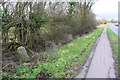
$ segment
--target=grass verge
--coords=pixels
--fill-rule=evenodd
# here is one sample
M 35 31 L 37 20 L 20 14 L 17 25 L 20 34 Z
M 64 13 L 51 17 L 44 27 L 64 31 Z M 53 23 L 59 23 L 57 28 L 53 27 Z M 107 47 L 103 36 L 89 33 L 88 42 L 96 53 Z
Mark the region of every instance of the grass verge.
M 4 77 L 15 78 L 36 78 L 36 76 L 43 77 L 60 78 L 68 78 L 68 77 L 70 78 L 74 76 L 78 71 L 80 67 L 84 62 L 88 56 L 91 49 L 94 43 L 98 37 L 101 33 L 103 29 L 103 25 L 101 28 L 99 25 L 99 27 L 89 34 L 82 36 L 79 38 L 75 39 L 69 43 L 60 47 L 59 49 L 53 52 L 44 53 L 41 57 L 43 59 L 39 61 L 35 64 L 33 65 L 20 65 L 17 67 L 13 69 L 5 69 L 6 71 L 5 70 L 2 76 L 4 79 Z
M 119 52 L 120 44 L 117 42 L 120 40 L 120 36 L 118 35 L 109 28 L 109 25 L 107 28 L 107 33 L 111 44 L 114 55 L 114 56 L 116 60 L 116 65 L 118 68 L 118 73 L 120 76 L 120 61 L 119 63 L 120 60 L 119 55 L 118 55 L 120 51 Z

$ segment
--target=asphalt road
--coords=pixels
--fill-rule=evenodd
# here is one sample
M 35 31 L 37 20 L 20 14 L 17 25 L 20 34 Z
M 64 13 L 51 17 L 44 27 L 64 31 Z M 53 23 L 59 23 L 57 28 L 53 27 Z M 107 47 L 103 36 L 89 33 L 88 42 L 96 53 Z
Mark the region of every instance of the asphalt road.
M 109 24 L 111 31 L 112 29 L 115 33 L 120 35 L 120 25 L 118 26 L 115 25 L 115 23 L 107 23 L 108 26 Z

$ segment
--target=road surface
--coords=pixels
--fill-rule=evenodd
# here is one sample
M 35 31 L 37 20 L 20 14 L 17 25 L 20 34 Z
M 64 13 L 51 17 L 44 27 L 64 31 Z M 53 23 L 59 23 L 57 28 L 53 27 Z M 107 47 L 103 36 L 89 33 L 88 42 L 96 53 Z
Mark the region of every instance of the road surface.
M 120 35 L 120 25 L 118 26 L 115 25 L 115 23 L 107 23 L 108 26 L 109 24 L 111 31 L 112 29 L 115 33 Z
M 84 78 L 115 78 L 116 77 L 115 74 L 114 61 L 111 47 L 108 39 L 106 31 L 106 26 L 102 33 L 100 37 L 100 39 L 95 50 L 95 52 L 90 64 L 90 67 L 88 68 L 88 72 L 87 72 L 85 77 Z M 82 78 L 84 77 L 81 77 L 81 74 L 83 73 L 79 73 L 75 78 Z

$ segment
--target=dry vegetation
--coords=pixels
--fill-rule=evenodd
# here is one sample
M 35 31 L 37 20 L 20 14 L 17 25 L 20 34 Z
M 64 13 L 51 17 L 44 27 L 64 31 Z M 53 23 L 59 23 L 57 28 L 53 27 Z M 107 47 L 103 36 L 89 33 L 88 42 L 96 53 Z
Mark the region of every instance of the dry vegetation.
M 50 47 L 46 44 L 50 44 L 52 42 L 56 44 L 61 43 L 66 43 L 66 37 L 70 34 L 74 37 L 77 35 L 81 35 L 85 33 L 87 33 L 91 31 L 95 28 L 96 24 L 95 17 L 94 13 L 91 12 L 91 8 L 93 4 L 93 2 L 92 1 L 87 3 L 87 2 L 64 2 L 54 2 L 56 3 L 50 2 L 34 2 L 36 3 L 30 2 L 18 2 L 14 3 L 7 1 L 9 2 L 4 2 L 1 4 L 3 9 L 1 9 L 2 19 L 2 33 L 3 41 L 2 39 L 3 47 L 10 46 L 12 46 L 13 47 L 17 45 L 20 46 L 20 45 L 25 46 L 34 51 L 45 51 L 47 47 Z M 12 47 L 11 51 L 14 50 Z
M 7 61 L 8 62 L 4 62 L 3 66 L 6 66 L 9 61 L 13 61 L 12 63 L 16 62 L 15 65 L 18 64 L 20 64 L 19 60 L 18 60 L 16 51 L 18 47 L 23 46 L 27 51 L 27 52 L 31 59 L 32 62 L 33 58 L 37 60 L 38 56 L 42 57 L 41 55 L 45 52 L 53 51 L 58 49 L 61 45 L 65 44 L 70 41 L 84 34 L 90 33 L 92 31 L 96 28 L 97 23 L 95 14 L 92 12 L 91 8 L 94 3 L 92 0 L 89 2 L 85 2 L 84 0 L 80 2 L 34 2 L 10 2 L 11 1 L 3 2 L 1 4 L 0 15 L 2 15 L 1 21 L 2 27 L 2 31 L 1 29 L 2 35 L 2 41 L 1 41 L 3 46 L 2 50 L 3 54 L 3 61 Z M 50 55 L 49 58 L 51 58 Z M 38 53 L 37 55 L 35 54 Z

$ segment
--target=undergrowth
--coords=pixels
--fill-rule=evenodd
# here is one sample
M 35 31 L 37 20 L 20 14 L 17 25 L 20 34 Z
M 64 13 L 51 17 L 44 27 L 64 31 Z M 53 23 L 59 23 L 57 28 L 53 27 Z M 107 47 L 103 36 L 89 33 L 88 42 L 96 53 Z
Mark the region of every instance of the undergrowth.
M 38 61 L 36 64 L 32 65 L 20 65 L 17 67 L 13 69 L 12 69 L 12 73 L 11 70 L 11 69 L 7 68 L 2 75 L 3 78 L 32 78 L 36 78 L 38 74 L 39 78 L 40 77 L 42 73 L 46 74 L 47 77 L 48 74 L 48 77 L 55 78 L 66 78 L 70 77 L 69 78 L 74 76 L 78 71 L 80 67 L 84 62 L 88 56 L 91 49 L 94 43 L 98 37 L 101 33 L 103 29 L 103 25 L 101 28 L 99 25 L 99 27 L 89 34 L 82 36 L 79 38 L 75 39 L 72 41 L 68 43 L 67 44 L 62 46 L 57 50 L 53 52 L 49 52 L 45 53 L 41 56 L 39 56 L 43 59 L 42 61 Z M 42 77 L 44 77 L 43 75 Z

